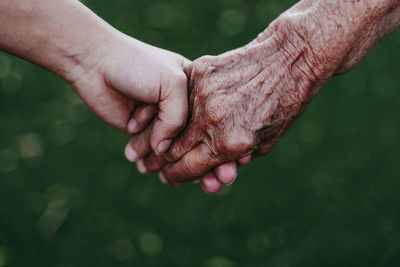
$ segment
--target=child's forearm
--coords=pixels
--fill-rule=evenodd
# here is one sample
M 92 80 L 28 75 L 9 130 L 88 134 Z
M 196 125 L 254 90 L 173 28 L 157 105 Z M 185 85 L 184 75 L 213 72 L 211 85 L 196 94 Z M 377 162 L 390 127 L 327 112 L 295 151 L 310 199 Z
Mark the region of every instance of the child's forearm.
M 0 49 L 8 52 L 33 62 L 46 68 L 72 83 L 80 76 L 90 70 L 95 61 L 96 54 L 101 54 L 107 47 L 108 42 L 116 31 L 77 0 L 1 0 L 0 5 Z

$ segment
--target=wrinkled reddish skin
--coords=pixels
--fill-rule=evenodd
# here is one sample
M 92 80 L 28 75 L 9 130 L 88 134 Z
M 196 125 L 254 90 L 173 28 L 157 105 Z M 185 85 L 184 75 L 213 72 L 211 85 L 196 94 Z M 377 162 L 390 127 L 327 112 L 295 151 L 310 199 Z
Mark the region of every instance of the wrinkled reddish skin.
M 268 153 L 305 109 L 320 88 L 331 76 L 347 71 L 356 65 L 377 42 L 397 28 L 400 22 L 400 0 L 349 1 L 341 0 L 303 0 L 284 13 L 253 41 L 245 46 L 218 56 L 207 56 L 197 59 L 186 71 L 191 89 L 190 106 L 191 115 L 188 126 L 180 137 L 174 143 L 166 157 L 171 162 L 181 162 L 165 165 L 163 172 L 171 184 L 175 184 L 198 177 L 219 164 L 235 160 L 250 154 L 254 156 Z M 205 144 L 206 148 L 199 153 L 195 163 L 185 159 L 184 155 L 199 144 Z

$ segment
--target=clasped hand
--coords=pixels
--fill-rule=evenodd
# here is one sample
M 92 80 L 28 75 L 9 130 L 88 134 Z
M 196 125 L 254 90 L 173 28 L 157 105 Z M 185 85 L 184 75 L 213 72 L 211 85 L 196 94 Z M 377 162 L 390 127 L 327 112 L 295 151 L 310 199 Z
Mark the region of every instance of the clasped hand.
M 200 180 L 203 190 L 208 193 L 216 193 L 226 184 L 232 183 L 237 175 L 237 166 L 247 164 L 251 158 L 268 153 L 302 112 L 321 85 L 320 79 L 314 75 L 313 70 L 304 68 L 306 59 L 301 49 L 289 48 L 287 41 L 274 32 L 261 34 L 256 40 L 245 46 L 218 56 L 206 56 L 184 66 L 182 70 L 188 78 L 188 91 L 190 92 L 189 119 L 187 125 L 174 141 L 168 150 L 158 151 L 153 149 L 152 137 L 158 129 L 150 122 L 146 129 L 133 135 L 124 153 L 129 160 L 137 162 L 137 167 L 141 173 L 159 171 L 160 180 L 165 184 L 178 185 L 185 182 Z
M 226 184 L 232 183 L 236 176 L 238 166 L 248 163 L 251 158 L 268 153 L 306 108 L 319 89 L 331 76 L 348 71 L 358 63 L 376 43 L 399 27 L 400 5 L 397 0 L 373 1 L 350 1 L 302 0 L 283 13 L 275 20 L 253 41 L 242 47 L 217 56 L 204 56 L 192 62 L 177 54 L 143 43 L 120 32 L 104 21 L 78 1 L 58 0 L 38 0 L 24 1 L 2 0 L 0 6 L 0 49 L 28 60 L 50 70 L 71 84 L 91 110 L 107 123 L 129 135 L 131 139 L 124 152 L 129 161 L 136 162 L 140 173 L 159 171 L 160 181 L 172 185 L 199 180 L 205 192 L 216 193 Z

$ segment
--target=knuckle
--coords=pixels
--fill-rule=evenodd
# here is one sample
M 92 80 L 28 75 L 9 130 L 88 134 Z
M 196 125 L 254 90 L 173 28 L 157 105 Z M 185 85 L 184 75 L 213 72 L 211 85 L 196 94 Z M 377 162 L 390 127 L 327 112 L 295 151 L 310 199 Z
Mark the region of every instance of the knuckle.
M 130 145 L 135 151 L 140 152 L 142 149 L 142 143 L 140 141 L 139 136 L 135 135 L 131 138 L 129 145 L 130 143 Z
M 214 98 L 207 100 L 205 110 L 205 117 L 207 122 L 214 123 L 214 124 L 219 123 L 223 120 L 224 120 L 227 114 L 226 113 L 226 106 L 223 100 L 219 97 L 214 97 Z
M 226 134 L 220 143 L 219 152 L 222 156 L 223 155 L 225 160 L 236 160 L 246 154 L 255 149 L 255 135 L 248 133 L 244 133 L 240 131 L 231 131 L 230 133 Z
M 218 159 L 211 150 L 207 149 L 205 149 L 195 158 L 182 158 L 183 167 L 185 170 L 186 177 L 188 180 L 192 180 L 199 177 L 203 175 L 207 172 L 214 166 L 220 162 Z
M 188 83 L 188 79 L 186 75 L 182 69 L 177 70 L 175 69 L 171 69 L 165 71 L 161 78 L 161 89 L 160 100 L 164 100 L 169 98 L 175 100 L 174 102 L 175 104 L 177 99 L 179 102 L 183 102 L 183 99 L 186 99 L 186 95 Z
M 183 71 L 181 70 L 177 71 L 173 71 L 168 78 L 173 80 L 174 86 L 175 88 L 173 89 L 185 89 L 186 91 L 187 85 L 187 77 Z
M 167 152 L 162 155 L 162 156 L 167 162 L 171 163 L 176 161 L 177 159 L 177 158 L 171 151 L 167 151 Z
M 168 151 L 163 154 L 162 156 L 166 161 L 171 163 L 174 162 L 178 161 L 183 153 L 183 148 L 181 145 L 174 143 L 173 143 Z
M 186 113 L 181 112 L 177 114 L 175 120 L 176 127 L 181 127 L 185 126 L 187 120 L 187 116 Z
M 157 107 L 153 105 L 149 105 L 142 108 L 138 108 L 138 111 L 136 112 L 134 118 L 135 116 L 136 121 L 140 123 L 145 122 L 146 122 L 152 117 L 153 117 L 157 110 Z
M 182 130 L 184 127 L 186 123 L 186 118 L 183 116 L 180 115 L 175 117 L 174 119 L 164 123 L 168 124 L 167 125 L 169 129 L 170 128 L 178 130 Z
M 211 62 L 215 61 L 216 56 L 207 55 L 205 55 L 197 59 L 193 62 L 193 66 L 199 71 L 202 72 L 206 71 L 209 67 Z
M 201 57 L 197 59 L 189 65 L 184 68 L 184 71 L 191 82 L 189 84 L 191 88 L 195 83 L 195 81 L 196 81 L 203 78 L 208 73 L 212 72 L 214 68 L 212 67 L 210 63 L 215 61 L 215 56 L 211 56 L 207 55 Z
M 168 117 L 163 116 L 159 117 L 159 120 L 155 123 L 158 124 L 154 127 L 158 129 L 163 128 L 163 130 L 169 131 L 172 130 L 182 130 L 184 127 L 186 123 L 186 117 L 182 114 L 181 114 L 174 116 L 166 116 Z
M 189 160 L 183 159 L 183 163 L 184 167 L 187 171 L 186 170 L 187 176 L 187 178 L 192 178 L 200 176 L 204 173 L 202 164 L 193 164 L 195 163 Z

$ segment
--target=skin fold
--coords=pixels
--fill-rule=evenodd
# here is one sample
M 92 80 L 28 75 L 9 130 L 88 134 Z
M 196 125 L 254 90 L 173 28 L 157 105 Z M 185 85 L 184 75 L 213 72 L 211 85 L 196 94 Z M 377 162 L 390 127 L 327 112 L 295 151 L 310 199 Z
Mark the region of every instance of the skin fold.
M 400 26 L 400 2 L 396 0 L 347 1 L 343 0 L 303 0 L 282 14 L 263 32 L 254 40 L 245 46 L 217 56 L 207 56 L 199 58 L 186 68 L 191 92 L 189 109 L 190 117 L 186 128 L 176 139 L 169 150 L 161 157 L 152 152 L 140 162 L 141 168 L 147 172 L 161 170 L 160 179 L 166 183 L 176 185 L 199 178 L 206 174 L 207 184 L 203 183 L 203 188 L 207 192 L 218 192 L 221 188 L 220 175 L 215 175 L 220 165 L 225 166 L 250 155 L 254 157 L 268 153 L 307 107 L 320 88 L 330 77 L 350 70 L 362 59 L 375 44 Z M 236 172 L 236 164 L 227 169 Z

